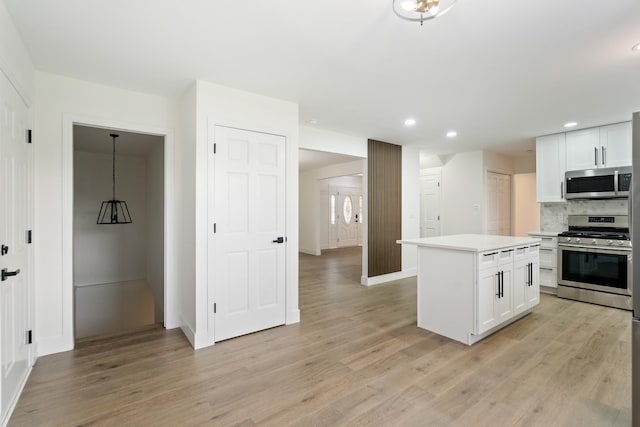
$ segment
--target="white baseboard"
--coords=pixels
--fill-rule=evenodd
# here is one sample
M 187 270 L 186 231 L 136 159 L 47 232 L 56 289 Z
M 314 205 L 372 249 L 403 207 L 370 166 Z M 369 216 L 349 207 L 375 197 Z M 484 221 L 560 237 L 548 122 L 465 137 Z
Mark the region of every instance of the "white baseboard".
M 295 310 L 291 310 L 287 311 L 285 324 L 288 325 L 293 324 L 300 323 L 300 311 L 301 310 L 297 309 Z
M 2 414 L 1 413 L 2 417 L 0 421 L 0 426 L 4 427 L 7 426 L 11 416 L 13 412 L 22 393 L 28 379 L 32 371 L 32 367 L 29 366 L 28 370 L 18 389 L 18 391 L 11 401 L 7 409 L 6 413 Z
M 319 249 L 315 249 L 299 248 L 299 252 L 310 255 L 316 256 L 320 256 L 321 254 L 321 250 Z
M 191 326 L 186 322 L 183 320 L 181 325 L 180 328 L 187 339 L 191 345 L 191 346 L 195 348 L 195 332 Z
M 361 284 L 365 286 L 372 286 L 406 278 L 416 276 L 417 274 L 417 268 L 411 268 L 403 271 L 386 274 L 372 277 L 361 276 Z

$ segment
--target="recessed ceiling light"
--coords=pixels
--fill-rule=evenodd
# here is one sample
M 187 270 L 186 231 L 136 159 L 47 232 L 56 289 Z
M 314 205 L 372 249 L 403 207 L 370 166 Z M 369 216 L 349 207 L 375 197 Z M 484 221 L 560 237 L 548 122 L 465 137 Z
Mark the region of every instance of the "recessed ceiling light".
M 577 126 L 578 123 L 576 122 L 568 122 L 564 124 L 564 126 L 565 128 L 569 128 Z
M 640 43 L 638 43 L 636 44 L 632 47 L 633 52 L 634 51 L 640 51 Z
M 457 132 L 455 131 L 451 131 L 447 132 L 446 136 L 449 138 L 453 138 L 457 136 Z
M 404 121 L 405 126 L 414 126 L 416 124 L 416 120 L 412 118 L 409 118 Z
M 307 123 L 314 125 L 316 125 L 318 123 L 316 119 L 311 119 L 307 121 L 309 122 Z

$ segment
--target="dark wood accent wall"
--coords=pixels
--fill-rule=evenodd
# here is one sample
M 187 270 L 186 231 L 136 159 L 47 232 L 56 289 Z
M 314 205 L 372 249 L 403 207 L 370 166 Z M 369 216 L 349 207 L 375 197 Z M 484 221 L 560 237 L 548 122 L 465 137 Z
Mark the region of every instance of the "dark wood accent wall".
M 368 277 L 371 277 L 401 271 L 401 246 L 395 242 L 401 238 L 401 175 L 402 169 L 401 152 L 401 146 L 374 140 L 368 140 Z

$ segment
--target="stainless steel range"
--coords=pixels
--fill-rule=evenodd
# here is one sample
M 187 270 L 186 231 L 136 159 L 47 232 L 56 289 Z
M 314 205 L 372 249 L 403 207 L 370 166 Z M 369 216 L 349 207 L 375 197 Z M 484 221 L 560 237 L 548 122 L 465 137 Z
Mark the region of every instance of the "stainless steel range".
M 629 218 L 625 215 L 592 216 L 588 215 L 569 215 L 568 220 L 569 230 L 558 235 L 558 296 L 565 298 L 631 310 L 632 306 L 632 245 L 629 232 Z

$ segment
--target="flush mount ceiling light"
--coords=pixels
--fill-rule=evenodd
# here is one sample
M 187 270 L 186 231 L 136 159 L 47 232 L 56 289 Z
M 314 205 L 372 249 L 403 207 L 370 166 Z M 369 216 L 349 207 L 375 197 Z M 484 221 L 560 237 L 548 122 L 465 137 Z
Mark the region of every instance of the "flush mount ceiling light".
M 634 51 L 640 51 L 640 43 L 638 43 L 636 44 L 632 47 L 633 52 Z
M 446 13 L 453 7 L 457 0 L 393 0 L 393 12 L 402 19 L 415 22 L 420 22 L 421 26 L 426 21 L 443 15 Z
M 120 136 L 116 134 L 110 134 L 113 140 L 112 144 L 112 199 L 102 202 L 97 222 L 97 224 L 127 224 L 132 223 L 132 219 L 125 201 L 117 200 L 115 194 L 115 139 Z
M 416 120 L 412 118 L 409 118 L 405 120 L 404 124 L 409 127 L 414 126 L 416 124 Z
M 571 121 L 573 122 L 568 122 L 563 125 L 565 128 L 569 128 L 577 126 L 577 124 L 579 123 Z
M 457 136 L 457 132 L 455 131 L 451 131 L 447 132 L 446 136 L 449 138 L 455 138 Z

